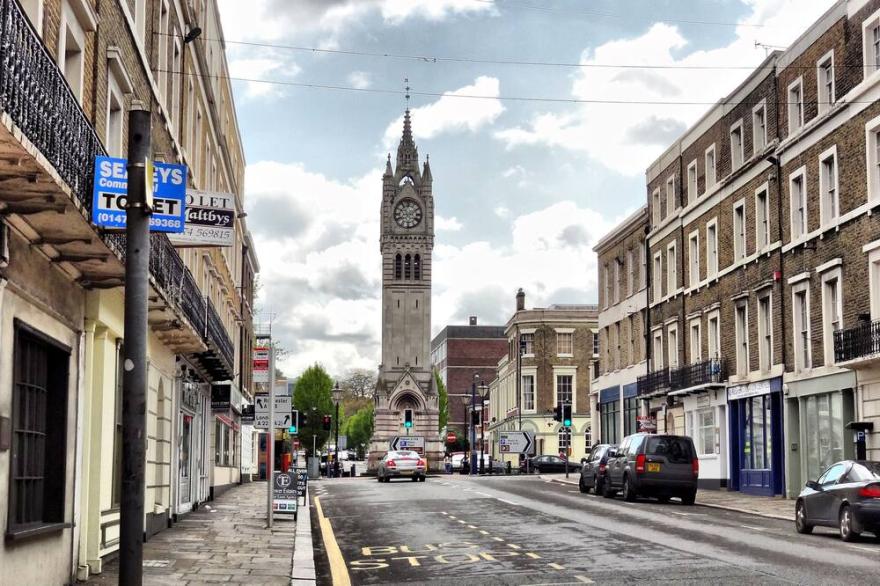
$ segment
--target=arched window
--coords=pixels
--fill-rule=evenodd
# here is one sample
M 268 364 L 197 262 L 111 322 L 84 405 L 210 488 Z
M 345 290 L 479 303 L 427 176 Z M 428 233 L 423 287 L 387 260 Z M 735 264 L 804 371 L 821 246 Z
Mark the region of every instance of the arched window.
M 407 254 L 404 260 L 404 280 L 411 280 L 411 265 L 412 267 L 411 259 L 411 255 Z
M 416 254 L 414 257 L 414 280 L 421 280 L 421 266 L 420 255 Z
M 395 258 L 394 271 L 394 279 L 401 279 L 402 275 L 402 256 L 398 253 Z

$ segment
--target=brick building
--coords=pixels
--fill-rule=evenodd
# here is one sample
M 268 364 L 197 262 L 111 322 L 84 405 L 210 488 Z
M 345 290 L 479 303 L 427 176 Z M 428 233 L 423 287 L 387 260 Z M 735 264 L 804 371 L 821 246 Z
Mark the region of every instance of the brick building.
M 210 191 L 229 200 L 233 237 L 226 247 L 181 247 L 163 234 L 151 234 L 146 428 L 145 539 L 239 480 L 241 432 L 239 409 L 251 392 L 250 355 L 254 273 L 259 269 L 243 212 L 244 159 L 215 1 L 151 2 L 144 0 L 0 0 L 1 92 L 5 97 L 0 108 L 0 399 L 0 429 L 13 431 L 0 441 L 0 518 L 6 537 L 0 545 L 0 583 L 69 583 L 101 572 L 104 559 L 118 550 L 122 486 L 121 421 L 123 342 L 124 235 L 97 229 L 92 222 L 92 186 L 96 155 L 126 156 L 129 109 L 142 108 L 150 111 L 153 160 L 187 165 L 189 190 Z
M 880 222 L 873 212 L 880 203 L 878 156 L 880 121 L 880 0 L 840 0 L 785 51 L 772 53 L 744 82 L 709 111 L 650 166 L 646 173 L 649 220 L 647 346 L 650 372 L 638 378 L 637 390 L 643 414 L 656 417 L 658 430 L 693 435 L 701 460 L 701 482 L 759 494 L 796 494 L 806 479 L 814 479 L 829 463 L 855 454 L 851 424 L 870 423 L 877 414 L 876 357 L 878 350 L 878 285 L 877 253 Z M 880 435 L 867 434 L 867 456 L 880 452 Z
M 489 388 L 490 413 L 494 415 L 489 424 L 491 452 L 495 457 L 502 456 L 498 449 L 498 432 L 510 430 L 532 431 L 536 437 L 536 454 L 557 454 L 570 447 L 572 460 L 580 460 L 592 445 L 590 395 L 594 363 L 598 358 L 594 353 L 598 321 L 598 307 L 594 305 L 551 305 L 546 308 L 525 309 L 525 293 L 520 290 L 516 299 L 516 311 L 504 328 L 508 350 L 498 362 L 496 376 Z M 572 403 L 572 426 L 569 431 L 553 420 L 553 412 L 558 402 Z M 518 464 L 515 457 L 505 456 L 504 458 Z
M 647 373 L 644 327 L 647 322 L 647 268 L 646 233 L 648 226 L 647 206 L 643 206 L 598 242 L 594 249 L 597 254 L 600 278 L 599 297 L 598 335 L 597 339 L 598 371 L 592 386 L 592 417 L 593 441 L 599 443 L 619 443 L 623 437 L 637 431 L 637 420 L 640 415 L 637 394 L 637 377 Z
M 475 372 L 479 377 L 479 381 L 487 384 L 495 378 L 495 369 L 500 358 L 508 352 L 508 344 L 504 326 L 487 326 L 477 325 L 477 316 L 471 316 L 467 326 L 447 326 L 431 341 L 431 357 L 433 366 L 446 387 L 448 395 L 447 428 L 463 434 L 465 426 L 467 406 L 462 402 L 462 397 L 470 397 Z

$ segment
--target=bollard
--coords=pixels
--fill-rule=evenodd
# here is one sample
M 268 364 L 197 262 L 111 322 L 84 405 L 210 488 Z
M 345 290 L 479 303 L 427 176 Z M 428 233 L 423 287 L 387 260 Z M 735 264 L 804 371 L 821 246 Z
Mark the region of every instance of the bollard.
M 506 463 L 506 474 L 509 475 L 511 474 L 512 470 L 512 465 L 511 461 L 508 460 Z
M 355 476 L 356 478 L 356 468 L 355 464 L 352 464 L 350 468 L 350 477 L 354 478 Z

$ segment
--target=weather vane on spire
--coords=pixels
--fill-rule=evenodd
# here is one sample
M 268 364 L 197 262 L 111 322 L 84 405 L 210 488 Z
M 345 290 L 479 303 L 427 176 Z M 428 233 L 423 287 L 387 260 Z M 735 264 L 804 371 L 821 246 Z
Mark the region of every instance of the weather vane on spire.
M 410 87 L 408 78 L 405 78 L 404 81 L 406 85 L 405 86 L 405 98 L 407 107 L 407 111 L 409 109 L 410 93 L 411 87 Z

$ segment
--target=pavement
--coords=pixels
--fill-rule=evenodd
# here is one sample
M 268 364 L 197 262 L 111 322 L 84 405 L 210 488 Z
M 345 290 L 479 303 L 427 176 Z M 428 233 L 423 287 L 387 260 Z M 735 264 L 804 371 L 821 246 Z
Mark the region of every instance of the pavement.
M 696 504 L 700 506 L 722 509 L 764 517 L 794 522 L 795 501 L 778 497 L 771 497 L 753 496 L 734 491 L 720 490 L 698 490 Z M 541 474 L 540 478 L 578 486 L 578 477 L 577 473 L 572 473 L 567 480 L 564 474 Z
M 317 584 L 370 584 L 409 583 L 465 586 L 472 584 L 548 585 L 661 583 L 686 584 L 860 584 L 877 582 L 877 562 L 880 545 L 868 535 L 854 543 L 841 542 L 834 529 L 817 528 L 812 536 L 796 534 L 791 517 L 786 520 L 706 506 L 687 507 L 676 500 L 666 503 L 643 499 L 632 503 L 579 493 L 577 486 L 538 476 L 475 478 L 452 475 L 417 483 L 406 481 L 380 483 L 367 478 L 337 479 L 319 484 L 313 493 L 313 535 Z
M 272 529 L 266 528 L 266 507 L 267 487 L 265 481 L 237 485 L 185 517 L 172 527 L 157 534 L 144 544 L 144 585 L 190 585 L 213 584 L 306 585 L 315 583 L 314 563 L 312 557 L 310 515 L 307 508 L 300 509 L 297 522 L 276 514 Z M 90 577 L 86 585 L 116 584 L 118 580 L 118 560 L 113 560 L 104 566 L 102 574 Z

